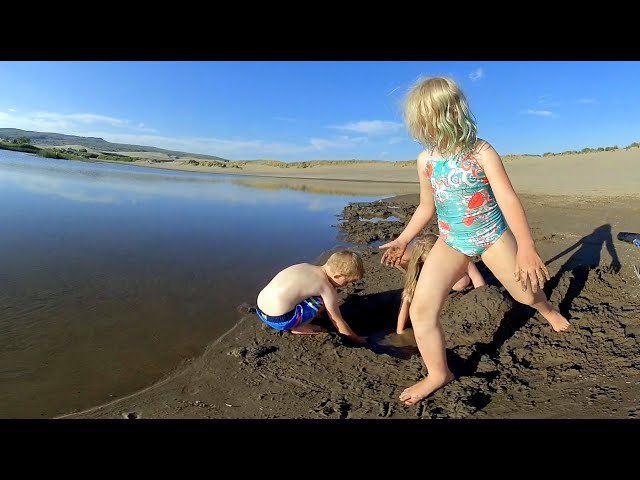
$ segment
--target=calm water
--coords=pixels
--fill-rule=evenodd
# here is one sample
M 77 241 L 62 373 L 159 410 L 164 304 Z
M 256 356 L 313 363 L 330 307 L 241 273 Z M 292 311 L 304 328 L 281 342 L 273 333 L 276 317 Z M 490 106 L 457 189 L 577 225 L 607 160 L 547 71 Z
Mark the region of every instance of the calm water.
M 342 243 L 337 240 L 337 216 L 348 202 L 367 201 L 397 193 L 382 184 L 378 196 L 348 195 L 342 188 L 286 188 L 286 182 L 267 179 L 173 172 L 133 166 L 43 159 L 0 149 L 0 418 L 50 417 L 97 405 L 142 389 L 169 374 L 185 360 L 201 353 L 206 345 L 228 330 L 241 316 L 236 307 L 243 302 L 253 303 L 260 288 L 280 269 L 289 264 L 315 260 L 321 253 Z

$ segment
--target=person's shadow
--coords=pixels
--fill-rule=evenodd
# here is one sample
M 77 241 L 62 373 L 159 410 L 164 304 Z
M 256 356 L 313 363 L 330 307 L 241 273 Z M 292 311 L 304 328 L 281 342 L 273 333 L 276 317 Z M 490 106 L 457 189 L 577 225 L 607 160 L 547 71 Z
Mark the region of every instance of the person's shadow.
M 602 245 L 605 245 L 612 259 L 609 268 L 614 272 L 619 272 L 621 265 L 614 246 L 611 231 L 611 225 L 606 224 L 594 229 L 592 233 L 583 237 L 572 245 L 545 262 L 548 265 L 573 251 L 573 253 L 564 263 L 543 289 L 548 298 L 551 298 L 551 293 L 556 290 L 566 273 L 570 272 L 570 279 L 566 293 L 558 306 L 564 316 L 570 319 L 570 308 L 573 302 L 582 292 L 591 269 L 600 266 Z M 450 369 L 457 378 L 464 376 L 476 376 L 491 380 L 500 374 L 497 370 L 483 373 L 478 372 L 478 367 L 483 356 L 496 357 L 505 343 L 511 338 L 535 316 L 536 310 L 513 300 L 513 306 L 505 314 L 491 341 L 476 343 L 474 352 L 467 357 L 460 356 L 455 347 L 446 349 Z M 488 283 L 501 288 L 506 295 L 509 295 L 481 261 L 476 264 Z M 472 400 L 477 408 L 482 408 L 491 402 L 491 395 L 479 394 Z M 562 290 L 567 285 L 563 282 Z
M 621 265 L 613 242 L 611 225 L 605 224 L 594 229 L 592 233 L 583 237 L 572 245 L 545 262 L 548 265 L 569 253 L 576 250 L 564 263 L 550 281 L 546 282 L 543 290 L 549 299 L 551 294 L 558 286 L 565 273 L 570 272 L 571 275 L 566 293 L 558 306 L 564 316 L 570 319 L 570 308 L 573 302 L 580 294 L 584 287 L 591 269 L 600 266 L 602 245 L 605 245 L 612 259 L 609 268 L 614 272 L 619 272 Z M 490 342 L 476 344 L 476 351 L 469 358 L 464 359 L 450 352 L 450 367 L 456 376 L 463 375 L 478 375 L 477 370 L 481 357 L 486 354 L 492 356 L 498 353 L 504 344 L 508 340 L 529 321 L 535 316 L 537 310 L 514 301 L 513 306 L 505 315 L 501 323 Z M 481 261 L 478 266 L 488 284 L 493 284 L 504 289 L 495 279 Z
M 587 280 L 589 271 L 600 265 L 602 247 L 605 246 L 612 260 L 608 267 L 615 273 L 619 272 L 621 265 L 613 241 L 611 224 L 605 224 L 594 229 L 593 232 L 581 238 L 572 245 L 545 262 L 547 266 L 569 253 L 574 251 L 550 280 L 546 282 L 543 289 L 548 298 L 552 297 L 551 293 L 557 289 L 563 276 L 570 271 L 571 279 L 566 293 L 558 306 L 562 314 L 570 319 L 570 308 L 572 303 L 580 294 Z M 504 290 L 504 288 L 482 261 L 478 261 L 476 265 L 488 285 L 494 285 Z
M 570 319 L 570 308 L 573 302 L 582 292 L 588 277 L 589 270 L 600 265 L 602 247 L 605 246 L 612 259 L 609 268 L 615 273 L 619 272 L 621 265 L 613 241 L 611 225 L 605 224 L 594 229 L 592 233 L 581 238 L 574 244 L 545 262 L 547 266 L 570 252 L 575 251 L 565 262 L 558 271 L 544 287 L 545 293 L 549 299 L 552 293 L 558 286 L 565 273 L 570 272 L 571 276 L 567 291 L 558 307 L 564 316 Z

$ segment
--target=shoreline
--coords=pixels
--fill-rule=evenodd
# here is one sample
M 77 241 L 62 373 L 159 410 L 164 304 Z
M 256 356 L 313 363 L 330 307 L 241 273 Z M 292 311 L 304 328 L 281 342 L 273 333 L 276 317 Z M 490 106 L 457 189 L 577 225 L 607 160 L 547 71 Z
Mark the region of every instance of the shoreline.
M 211 167 L 190 167 L 187 165 L 169 166 L 165 166 L 155 163 L 147 163 L 146 161 L 134 162 L 125 162 L 101 160 L 96 163 L 107 163 L 131 165 L 171 171 L 176 171 L 192 173 L 206 173 L 210 174 L 245 177 L 250 176 L 250 177 L 271 178 L 287 180 L 309 180 L 347 182 L 359 182 L 388 184 L 406 184 L 419 185 L 418 180 L 381 180 L 370 178 L 336 178 L 315 176 L 279 175 L 257 171 L 255 172 L 238 172 L 237 169 L 230 169 Z M 345 167 L 337 166 L 338 170 Z
M 640 197 L 640 149 L 627 150 L 547 157 L 520 157 L 504 162 L 505 168 L 517 193 L 522 194 L 553 196 L 620 197 Z M 368 164 L 363 168 L 347 163 L 343 165 L 324 165 L 286 168 L 261 165 L 245 165 L 241 168 L 197 166 L 173 162 L 155 163 L 146 160 L 130 162 L 107 161 L 101 160 L 106 163 L 126 164 L 172 171 L 218 174 L 241 177 L 248 176 L 289 180 L 335 182 L 350 182 L 390 184 L 419 185 L 418 175 L 415 166 L 400 166 L 392 163 Z
M 425 375 L 412 335 L 402 337 L 393 334 L 402 277 L 394 270 L 380 265 L 378 248 L 364 245 L 357 248 L 366 264 L 366 279 L 340 292 L 341 311 L 355 331 L 372 339 L 365 349 L 349 345 L 328 326 L 330 334 L 299 337 L 264 327 L 253 314 L 245 315 L 228 331 L 208 345 L 205 352 L 159 382 L 123 398 L 78 412 L 68 413 L 54 418 L 149 418 L 242 419 L 285 418 L 289 419 L 350 418 L 384 419 L 473 418 L 633 418 L 640 413 L 635 401 L 640 393 L 640 318 L 633 314 L 640 309 L 640 286 L 630 266 L 639 259 L 635 246 L 617 240 L 614 234 L 630 222 L 640 222 L 640 210 L 621 198 L 604 205 L 600 198 L 568 198 L 560 204 L 546 201 L 546 196 L 526 196 L 522 198 L 537 246 L 552 275 L 550 300 L 557 305 L 570 301 L 572 331 L 564 336 L 551 332 L 543 319 L 514 304 L 479 264 L 489 286 L 450 295 L 443 310 L 443 324 L 457 379 L 414 408 L 402 405 L 396 398 L 400 391 Z M 346 232 L 351 239 L 395 236 L 400 231 L 418 202 L 417 194 L 345 206 Z M 362 219 L 397 215 L 401 221 L 373 223 Z M 619 270 L 611 269 L 616 262 L 623 266 Z M 613 251 L 603 247 L 611 242 Z
M 63 413 L 52 418 L 210 418 L 214 419 L 305 418 L 636 418 L 640 412 L 634 400 L 640 396 L 640 317 L 640 285 L 631 267 L 640 264 L 639 249 L 615 238 L 618 231 L 633 231 L 640 222 L 640 206 L 635 200 L 639 196 L 636 170 L 624 170 L 624 175 L 615 172 L 609 156 L 585 168 L 567 160 L 565 165 L 537 162 L 506 166 L 525 209 L 536 245 L 552 276 L 549 291 L 551 301 L 572 314 L 570 334 L 558 337 L 537 317 L 514 305 L 498 284 L 489 278 L 489 287 L 450 295 L 443 311 L 448 348 L 457 379 L 415 408 L 399 405 L 397 393 L 425 375 L 412 338 L 393 336 L 401 276 L 380 266 L 378 248 L 365 245 L 355 248 L 364 258 L 367 272 L 365 280 L 340 293 L 341 309 L 354 330 L 373 339 L 365 348 L 355 348 L 333 333 L 310 338 L 298 338 L 263 327 L 253 315 L 244 316 L 233 327 L 208 343 L 203 353 L 174 368 L 161 380 L 141 390 L 80 411 Z M 278 179 L 276 188 L 304 188 L 311 183 L 334 185 L 385 183 L 404 185 L 410 193 L 377 197 L 374 201 L 345 205 L 346 234 L 364 244 L 392 238 L 401 231 L 418 201 L 417 182 L 399 183 L 388 178 L 389 167 L 361 171 L 345 166 L 328 168 L 334 174 L 348 172 L 355 178 L 326 179 L 327 171 L 314 170 L 319 177 L 297 177 L 315 169 L 291 169 L 288 175 L 269 175 L 270 171 L 232 172 L 212 168 L 188 169 L 175 166 L 171 170 Z M 397 222 L 366 222 L 366 218 L 396 216 Z M 638 156 L 627 156 L 619 165 L 636 165 Z M 251 180 L 254 188 L 274 188 L 268 182 Z M 414 168 L 395 168 L 402 174 L 416 174 Z M 126 162 L 137 166 L 166 167 L 144 163 Z M 544 193 L 534 193 L 539 186 L 547 189 Z M 594 192 L 580 190 L 585 187 L 600 189 Z M 378 183 L 372 175 L 386 179 Z

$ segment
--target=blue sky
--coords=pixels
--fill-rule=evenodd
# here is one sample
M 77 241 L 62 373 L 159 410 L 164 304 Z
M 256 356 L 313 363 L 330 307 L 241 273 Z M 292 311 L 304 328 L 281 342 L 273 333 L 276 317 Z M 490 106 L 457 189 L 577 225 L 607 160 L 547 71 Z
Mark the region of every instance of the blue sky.
M 539 154 L 619 145 L 623 147 L 640 140 L 640 62 L 580 61 L 270 61 L 151 62 L 137 61 L 0 62 L 0 127 L 99 137 L 112 142 L 136 144 L 218 156 L 232 160 L 275 159 L 286 161 L 358 159 L 413 160 L 421 150 L 420 145 L 409 138 L 402 123 L 401 106 L 404 94 L 414 81 L 424 75 L 449 75 L 462 85 L 478 123 L 479 135 L 492 143 L 500 154 Z

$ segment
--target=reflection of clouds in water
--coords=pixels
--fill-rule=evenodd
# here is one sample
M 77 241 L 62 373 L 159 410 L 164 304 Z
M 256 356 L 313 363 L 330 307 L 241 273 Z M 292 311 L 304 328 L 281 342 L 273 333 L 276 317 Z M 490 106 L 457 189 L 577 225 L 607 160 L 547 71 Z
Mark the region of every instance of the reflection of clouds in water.
M 6 160 L 0 152 L 0 184 L 8 183 L 31 192 L 60 197 L 71 201 L 109 204 L 133 203 L 137 204 L 159 197 L 198 200 L 245 205 L 275 205 L 294 204 L 312 211 L 340 210 L 347 201 L 353 201 L 353 196 L 331 196 L 295 191 L 267 191 L 232 183 L 232 179 L 214 175 L 166 172 L 125 165 L 99 164 L 86 164 L 78 162 L 42 159 L 30 157 Z
M 341 207 L 345 204 L 344 199 L 338 202 L 330 201 L 333 199 L 324 197 L 320 198 L 311 199 L 309 203 L 308 208 L 310 211 L 314 211 L 335 210 L 336 207 Z
M 26 190 L 36 193 L 58 196 L 65 199 L 85 203 L 92 203 L 113 204 L 120 203 L 115 197 L 103 194 L 89 194 L 81 189 L 74 190 L 59 184 L 62 182 L 48 182 L 38 179 L 24 181 L 22 186 Z M 2 180 L 2 176 L 0 173 L 0 183 Z
M 61 179 L 51 178 L 45 175 L 40 176 L 29 174 L 28 175 L 12 172 L 8 172 L 0 170 L 0 185 L 5 184 L 12 184 L 26 191 L 39 194 L 54 196 L 77 202 L 88 203 L 94 203 L 113 204 L 120 203 L 116 197 L 105 193 L 97 192 L 88 193 L 86 189 L 79 185 Z

